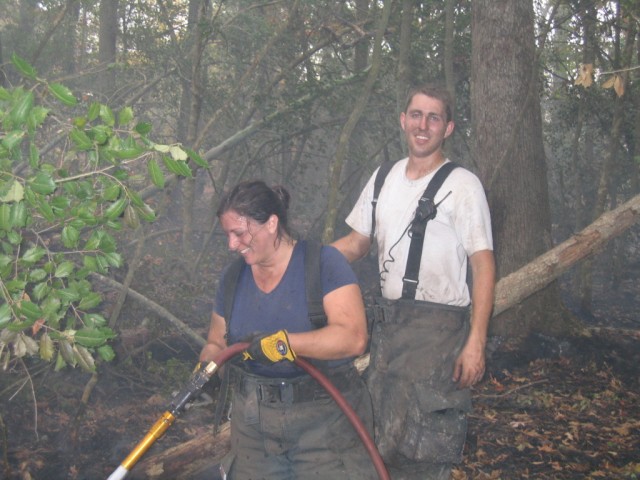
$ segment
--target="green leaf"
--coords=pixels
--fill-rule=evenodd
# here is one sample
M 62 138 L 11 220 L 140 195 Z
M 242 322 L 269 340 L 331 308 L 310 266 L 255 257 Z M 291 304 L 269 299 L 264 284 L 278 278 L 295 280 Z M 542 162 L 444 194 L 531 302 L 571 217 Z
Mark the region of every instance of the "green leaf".
M 94 120 L 99 116 L 101 107 L 100 103 L 96 102 L 92 102 L 88 110 L 87 116 L 90 122 Z
M 10 217 L 10 221 L 12 226 L 18 228 L 22 228 L 26 226 L 27 220 L 27 209 L 25 203 L 21 201 L 12 204 L 11 208 Z
M 163 155 L 163 161 L 165 165 L 170 172 L 180 176 L 192 177 L 192 173 L 190 168 L 188 166 L 184 161 L 177 161 L 172 158 Z
M 25 136 L 25 132 L 21 130 L 15 130 L 7 133 L 2 139 L 2 145 L 8 150 L 12 150 L 21 144 L 22 140 Z
M 129 124 L 133 118 L 134 116 L 133 109 L 130 107 L 125 107 L 120 111 L 119 116 L 119 122 L 118 122 L 120 126 L 125 126 Z
M 14 180 L 8 190 L 0 199 L 1 202 L 18 202 L 24 199 L 24 188 L 20 182 L 16 180 Z
M 45 270 L 41 268 L 33 268 L 35 269 L 31 269 L 28 273 L 28 278 L 30 282 L 39 282 L 46 278 L 47 274 Z
M 7 232 L 7 239 L 11 245 L 16 246 L 18 246 L 22 241 L 22 236 L 19 232 L 14 230 L 11 230 Z
M 29 115 L 33 107 L 34 97 L 33 93 L 29 91 L 30 92 L 23 92 L 18 100 L 11 110 L 10 117 L 15 126 L 22 126 L 26 122 Z
M 140 220 L 137 212 L 134 207 L 130 203 L 125 209 L 123 218 L 126 225 L 130 228 L 136 230 L 140 225 Z
M 108 126 L 104 125 L 98 125 L 91 128 L 90 131 L 91 138 L 99 145 L 105 145 L 111 137 L 114 131 Z M 106 157 L 111 155 L 111 150 L 101 150 L 101 154 Z M 108 158 L 105 159 L 109 160 Z
M 35 106 L 29 114 L 27 121 L 28 126 L 31 130 L 35 130 L 43 124 L 49 113 L 49 110 L 41 106 Z
M 153 184 L 160 188 L 164 188 L 165 184 L 165 180 L 164 175 L 157 162 L 155 159 L 150 159 L 147 165 L 149 174 Z
M 25 60 L 19 56 L 15 53 L 13 53 L 11 59 L 13 64 L 20 73 L 24 76 L 31 79 L 36 79 L 37 74 L 35 69 Z
M 64 105 L 69 106 L 74 106 L 77 104 L 77 100 L 69 88 L 59 83 L 48 84 L 48 88 L 51 94 L 64 104 Z
M 115 156 L 120 159 L 130 159 L 135 158 L 141 155 L 145 150 L 140 145 L 136 145 L 130 147 L 112 150 Z
M 0 230 L 8 231 L 11 227 L 11 208 L 10 204 L 6 203 L 2 203 L 0 206 Z
M 100 230 L 94 230 L 91 234 L 84 247 L 84 250 L 88 250 L 90 251 L 97 250 L 99 247 L 101 239 L 104 235 L 104 232 Z
M 110 107 L 107 107 L 109 106 L 102 104 L 104 105 L 100 105 L 100 117 L 104 123 L 110 127 L 113 127 L 115 124 L 115 117 L 113 112 Z
M 109 264 L 109 263 L 105 256 L 101 255 L 96 255 L 95 259 L 98 273 L 103 273 L 103 274 L 108 272 Z
M 19 314 L 31 321 L 34 321 L 38 319 L 43 317 L 43 313 L 38 305 L 30 301 L 23 300 L 19 303 L 18 310 Z
M 186 151 L 191 159 L 199 166 L 203 168 L 208 168 L 209 166 L 207 162 L 196 152 L 195 151 L 190 149 L 186 149 Z
M 66 248 L 76 248 L 78 244 L 79 238 L 79 231 L 71 225 L 68 225 L 63 228 L 61 236 L 63 244 Z
M 150 123 L 146 122 L 141 122 L 136 125 L 134 129 L 138 134 L 143 135 L 143 136 L 148 134 L 152 130 L 152 126 Z
M 58 265 L 53 275 L 57 278 L 63 278 L 67 277 L 72 273 L 74 269 L 74 265 L 73 262 L 69 261 L 64 261 Z
M 40 301 L 47 295 L 51 292 L 51 288 L 46 282 L 42 282 L 35 285 L 32 292 L 32 295 L 35 300 Z M 38 269 L 38 272 L 42 272 L 46 274 L 43 269 Z M 30 275 L 30 280 L 32 280 Z
M 71 139 L 75 146 L 75 149 L 79 151 L 83 151 L 92 149 L 94 145 L 92 140 L 88 136 L 85 132 L 77 128 L 73 128 L 69 134 L 70 139 Z
M 35 144 L 31 143 L 30 142 L 29 149 L 29 164 L 31 168 L 36 169 L 38 166 L 40 161 L 39 150 Z
M 121 185 L 115 182 L 110 182 L 104 189 L 102 195 L 103 198 L 108 201 L 113 201 L 117 199 L 120 195 L 121 191 Z
M 115 268 L 119 268 L 123 266 L 124 262 L 121 254 L 116 252 L 111 252 L 109 253 L 105 253 L 105 256 L 107 260 L 109 265 Z
M 38 202 L 37 209 L 43 216 L 47 221 L 52 222 L 55 220 L 55 215 L 51 206 L 47 201 L 45 197 L 38 197 Z
M 105 317 L 97 313 L 87 313 L 83 317 L 84 324 L 91 328 L 97 328 L 105 326 L 108 323 Z M 115 333 L 113 336 L 115 337 Z
M 90 271 L 93 272 L 97 271 L 98 269 L 97 263 L 95 257 L 87 255 L 83 255 L 83 266 Z
M 110 345 L 104 345 L 97 348 L 98 355 L 99 355 L 101 359 L 107 362 L 112 361 L 115 357 L 115 353 Z
M 135 191 L 129 190 L 128 193 L 130 200 L 131 204 L 137 207 L 144 207 L 145 203 L 142 199 Z
M 46 251 L 43 247 L 36 246 L 26 250 L 23 254 L 21 258 L 22 261 L 28 264 L 34 264 L 40 260 L 46 253 Z
M 74 289 L 67 288 L 65 289 L 58 289 L 56 292 L 57 296 L 59 297 L 61 301 L 67 303 L 71 303 L 76 301 L 80 299 L 80 294 Z
M 83 310 L 89 310 L 99 305 L 102 301 L 102 296 L 96 292 L 93 292 L 83 295 L 78 305 L 78 309 Z
M 36 176 L 29 181 L 29 185 L 34 192 L 44 195 L 50 194 L 54 192 L 56 188 L 56 184 L 52 177 L 48 174 L 41 171 L 36 174 Z
M 11 320 L 12 318 L 12 314 L 11 309 L 8 303 L 4 303 L 0 305 L 0 329 L 4 328 Z
M 155 220 L 156 216 L 154 210 L 148 205 L 146 204 L 141 207 L 135 206 L 135 208 L 138 213 L 142 219 L 148 222 L 152 222 Z
M 105 344 L 109 340 L 115 337 L 114 331 L 107 327 L 103 327 L 101 328 L 83 328 L 77 331 L 74 336 L 74 341 L 77 343 L 86 347 L 97 347 Z
M 127 204 L 127 200 L 126 196 L 123 196 L 117 200 L 110 205 L 104 212 L 104 216 L 109 219 L 114 219 L 119 217 L 123 213 L 125 208 Z

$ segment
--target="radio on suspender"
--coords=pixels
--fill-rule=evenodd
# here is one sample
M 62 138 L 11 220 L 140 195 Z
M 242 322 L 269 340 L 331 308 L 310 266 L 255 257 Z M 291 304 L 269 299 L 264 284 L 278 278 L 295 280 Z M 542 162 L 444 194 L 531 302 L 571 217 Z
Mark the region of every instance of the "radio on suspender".
M 447 162 L 438 169 L 419 200 L 414 217 L 411 224 L 409 232 L 411 239 L 403 283 L 402 299 L 415 299 L 426 227 L 428 221 L 434 218 L 437 212 L 437 205 L 433 201 L 436 194 L 451 171 L 460 165 L 453 162 Z M 396 162 L 390 161 L 382 164 L 379 169 L 374 182 L 374 191 L 372 203 L 372 228 L 370 236 L 372 242 L 375 232 L 375 214 L 379 193 L 387 175 L 392 167 Z

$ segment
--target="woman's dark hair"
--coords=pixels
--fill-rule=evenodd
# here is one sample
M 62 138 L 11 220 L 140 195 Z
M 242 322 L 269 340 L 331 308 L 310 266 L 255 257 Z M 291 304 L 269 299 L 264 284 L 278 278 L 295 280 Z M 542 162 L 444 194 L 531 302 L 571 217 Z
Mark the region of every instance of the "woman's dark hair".
M 284 187 L 280 186 L 269 187 L 261 180 L 240 182 L 222 197 L 216 214 L 219 219 L 226 211 L 233 210 L 242 216 L 252 219 L 261 224 L 265 224 L 272 214 L 278 216 L 278 240 L 284 235 L 293 236 L 289 229 L 287 213 L 290 199 L 290 195 Z

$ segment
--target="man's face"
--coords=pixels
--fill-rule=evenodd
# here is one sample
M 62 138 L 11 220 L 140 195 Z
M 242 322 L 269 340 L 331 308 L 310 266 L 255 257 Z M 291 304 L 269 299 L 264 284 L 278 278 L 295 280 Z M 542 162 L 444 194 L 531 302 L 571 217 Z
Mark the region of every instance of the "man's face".
M 400 118 L 401 126 L 405 134 L 411 158 L 425 158 L 440 150 L 444 141 L 453 131 L 454 125 L 452 121 L 447 122 L 445 108 L 440 100 L 418 93 L 412 99 L 406 111 L 401 113 Z

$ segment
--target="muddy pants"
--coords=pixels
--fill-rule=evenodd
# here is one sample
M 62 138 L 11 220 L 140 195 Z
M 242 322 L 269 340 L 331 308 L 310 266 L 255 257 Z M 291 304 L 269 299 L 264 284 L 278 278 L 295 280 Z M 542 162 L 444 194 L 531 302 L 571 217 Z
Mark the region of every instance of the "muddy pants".
M 315 380 L 307 375 L 297 379 L 282 379 L 257 376 L 243 372 L 235 382 L 231 420 L 231 453 L 222 461 L 222 467 L 229 480 L 254 480 L 263 479 L 286 480 L 309 479 L 321 480 L 338 479 L 370 480 L 377 477 L 376 471 L 356 431 L 332 398 Z M 370 398 L 364 382 L 354 367 L 340 367 L 340 372 L 327 375 L 360 417 L 364 424 L 372 432 L 372 415 Z
M 375 305 L 370 362 L 366 376 L 373 403 L 376 444 L 394 480 L 424 479 L 449 479 L 452 464 L 461 462 L 467 426 L 466 414 L 471 408 L 470 389 L 458 390 L 452 379 L 455 361 L 463 346 L 469 331 L 468 308 L 454 307 L 428 302 L 408 300 L 390 300 L 378 298 Z

